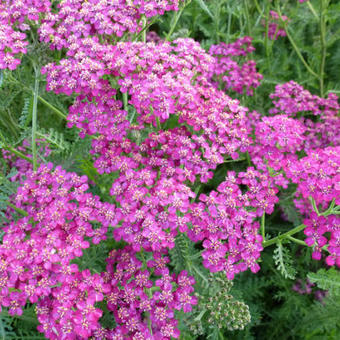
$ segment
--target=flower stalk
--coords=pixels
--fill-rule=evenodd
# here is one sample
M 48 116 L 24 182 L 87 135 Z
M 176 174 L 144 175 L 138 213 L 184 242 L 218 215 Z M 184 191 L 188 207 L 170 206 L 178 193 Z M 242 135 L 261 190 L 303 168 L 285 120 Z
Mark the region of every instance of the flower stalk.
M 37 122 L 37 104 L 38 100 L 39 84 L 39 71 L 36 66 L 34 66 L 35 72 L 35 78 L 34 95 L 33 99 L 32 120 L 32 144 L 33 164 L 33 170 L 36 171 L 37 169 L 37 147 L 36 142 Z

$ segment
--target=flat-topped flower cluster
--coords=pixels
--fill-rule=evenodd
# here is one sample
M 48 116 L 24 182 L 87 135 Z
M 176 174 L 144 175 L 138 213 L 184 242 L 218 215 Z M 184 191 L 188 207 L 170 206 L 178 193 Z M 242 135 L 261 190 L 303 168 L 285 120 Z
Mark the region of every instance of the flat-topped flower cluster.
M 38 36 L 53 49 L 65 49 L 65 59 L 44 66 L 40 72 L 46 75 L 48 91 L 76 96 L 67 118 L 67 127 L 78 127 L 80 137 L 92 136 L 91 157 L 98 173 L 112 175 L 111 204 L 88 192 L 89 186 L 87 177 L 68 172 L 57 165 L 42 163 L 36 172 L 26 161 L 14 165 L 26 172 L 25 176 L 18 176 L 21 184 L 11 202 L 26 216 L 7 222 L 0 250 L 0 304 L 8 309 L 10 314 L 20 314 L 27 302 L 35 303 L 40 330 L 49 339 L 169 339 L 180 337 L 175 311 L 190 312 L 197 299 L 193 294 L 195 279 L 184 271 L 173 273 L 168 252 L 176 246 L 176 238 L 184 234 L 201 250 L 202 265 L 212 272 L 223 272 L 228 280 L 248 269 L 255 273 L 260 269 L 258 262 L 263 248 L 264 234 L 260 235 L 260 218 L 273 213 L 279 191 L 294 182 L 297 186 L 295 205 L 305 217 L 306 244 L 313 247 L 313 257 L 320 260 L 322 248 L 328 246 L 327 264 L 340 266 L 340 219 L 332 212 L 339 203 L 339 187 L 340 177 L 338 99 L 335 93 L 321 99 L 293 82 L 277 86 L 272 96 L 274 107 L 266 117 L 249 110 L 227 95 L 224 90 L 252 95 L 262 79 L 253 60 L 243 59 L 254 50 L 251 37 L 244 37 L 233 43 L 213 45 L 207 53 L 192 39 L 180 38 L 170 42 L 159 39 L 149 42 L 136 41 L 150 18 L 179 8 L 179 1 L 71 0 L 60 1 L 52 12 L 49 1 L 0 2 L 0 6 L 7 14 L 0 14 L 0 68 L 15 69 L 20 62 L 18 55 L 26 52 L 25 30 L 33 23 L 39 23 Z M 108 253 L 106 271 L 92 274 L 90 269 L 80 270 L 74 261 L 83 255 L 84 250 L 111 238 L 119 246 Z M 243 172 L 228 171 L 215 190 L 201 191 L 199 186 L 213 178 L 215 169 L 227 162 L 246 159 L 250 162 Z M 103 328 L 100 323 L 103 302 L 117 326 L 113 329 Z M 270 37 L 284 36 L 281 31 L 270 26 Z

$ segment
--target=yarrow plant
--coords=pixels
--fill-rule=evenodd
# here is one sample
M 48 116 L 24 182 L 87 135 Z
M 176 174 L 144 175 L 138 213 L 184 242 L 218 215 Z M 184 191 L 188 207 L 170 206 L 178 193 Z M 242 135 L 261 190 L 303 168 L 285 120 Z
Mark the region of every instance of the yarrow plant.
M 251 321 L 252 307 L 248 307 L 246 294 L 233 288 L 246 278 L 247 283 L 266 284 L 249 278 L 247 272 L 259 275 L 268 269 L 268 247 L 275 244 L 274 263 L 286 279 L 295 279 L 287 244 L 292 243 L 311 250 L 309 257 L 320 261 L 324 255 L 327 267 L 340 267 L 339 183 L 340 179 L 339 103 L 336 93 L 315 95 L 293 80 L 277 84 L 269 97 L 272 101 L 268 114 L 263 108 L 254 110 L 249 104 L 268 80 L 258 70 L 255 53 L 259 43 L 247 34 L 228 42 L 211 40 L 207 49 L 192 38 L 172 35 L 184 11 L 193 10 L 189 1 L 118 0 L 0 1 L 0 89 L 21 88 L 7 97 L 24 94 L 25 105 L 21 118 L 10 126 L 14 133 L 0 129 L 0 216 L 3 220 L 0 247 L 0 306 L 7 317 L 21 317 L 33 304 L 37 321 L 37 330 L 49 339 L 110 339 L 153 340 L 197 336 L 222 337 L 222 333 L 245 329 Z M 254 9 L 260 12 L 257 24 L 267 12 L 261 34 L 265 33 L 264 46 L 268 57 L 268 38 L 273 40 L 287 35 L 286 26 L 291 21 L 268 4 L 266 12 L 257 2 Z M 58 116 L 47 134 L 43 127 L 49 119 L 40 114 L 43 107 Z M 208 4 L 197 2 L 208 18 L 223 11 L 211 11 Z M 161 32 L 159 16 L 170 25 L 168 33 Z M 301 294 L 306 292 L 297 283 L 292 289 Z M 285 227 L 281 227 L 278 212 L 283 212 Z M 47 57 L 39 60 L 38 54 L 44 47 Z M 29 77 L 19 75 L 22 69 L 28 71 Z M 298 219 L 301 225 L 289 224 Z
M 209 53 L 217 59 L 214 67 L 211 73 L 211 77 L 217 80 L 216 86 L 222 85 L 218 83 L 224 84 L 225 89 L 231 89 L 243 95 L 244 91 L 247 95 L 253 95 L 255 87 L 258 87 L 263 76 L 256 71 L 256 62 L 253 60 L 246 60 L 241 67 L 236 61 L 241 57 L 245 57 L 250 53 L 254 51 L 254 48 L 251 43 L 253 38 L 249 37 L 243 37 L 230 44 L 221 43 L 218 45 L 212 45 L 210 48 Z

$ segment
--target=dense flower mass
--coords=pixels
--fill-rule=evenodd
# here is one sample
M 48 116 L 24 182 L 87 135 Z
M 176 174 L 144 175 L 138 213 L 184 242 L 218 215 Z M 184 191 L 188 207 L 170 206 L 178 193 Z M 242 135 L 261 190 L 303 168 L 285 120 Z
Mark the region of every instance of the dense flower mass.
M 259 270 L 259 266 L 256 262 L 262 249 L 262 238 L 258 233 L 260 225 L 255 219 L 265 213 L 272 214 L 275 203 L 279 200 L 276 196 L 277 190 L 269 176 L 249 167 L 246 172 L 241 172 L 237 175 L 233 172 L 229 172 L 224 182 L 219 185 L 217 192 L 213 191 L 208 196 L 203 193 L 200 197 L 200 203 L 192 203 L 192 211 L 190 215 L 191 226 L 188 232 L 189 238 L 194 242 L 203 241 L 204 252 L 202 253 L 203 265 L 213 272 L 222 271 L 226 273 L 227 278 L 233 279 L 234 275 L 250 268 L 255 273 Z M 246 186 L 248 190 L 244 193 L 240 190 L 241 185 Z
M 276 174 L 273 178 L 276 184 L 286 187 L 288 182 L 283 176 L 282 171 L 287 165 L 295 162 L 298 158 L 296 153 L 302 149 L 305 139 L 303 135 L 305 128 L 302 123 L 285 115 L 277 115 L 273 117 L 264 117 L 255 124 L 255 133 L 256 141 L 251 148 L 249 153 L 254 163 L 260 169 L 266 170 L 270 171 L 272 175 Z
M 324 98 L 313 94 L 294 81 L 277 85 L 270 97 L 273 105 L 268 114 L 250 110 L 242 105 L 260 84 L 263 76 L 257 72 L 255 60 L 248 58 L 255 49 L 248 35 L 230 43 L 221 42 L 205 50 L 192 38 L 177 38 L 171 41 L 173 26 L 165 39 L 155 32 L 146 32 L 157 16 L 184 8 L 188 3 L 181 0 L 112 0 L 10 1 L 0 0 L 0 69 L 15 70 L 30 41 L 48 45 L 58 57 L 37 72 L 27 122 L 32 121 L 32 139 L 28 142 L 24 133 L 11 148 L 1 134 L 0 146 L 2 157 L 0 180 L 17 183 L 17 191 L 5 197 L 4 224 L 0 247 L 0 307 L 5 307 L 10 315 L 21 315 L 27 304 L 35 304 L 39 331 L 52 340 L 96 339 L 167 340 L 180 337 L 181 314 L 199 310 L 196 320 L 200 322 L 206 312 L 213 323 L 227 322 L 228 329 L 238 329 L 234 314 L 218 314 L 235 303 L 230 295 L 217 294 L 201 311 L 194 288 L 198 276 L 219 272 L 228 294 L 234 277 L 244 271 L 258 272 L 261 253 L 265 247 L 276 242 L 280 246 L 289 240 L 313 248 L 312 259 L 320 260 L 324 254 L 327 265 L 340 267 L 340 219 L 338 215 L 340 202 L 340 127 L 338 98 L 333 92 Z M 74 173 L 55 164 L 53 147 L 48 139 L 37 139 L 40 120 L 35 118 L 38 100 L 65 119 L 61 128 L 76 128 L 81 139 L 90 140 L 86 161 Z M 290 202 L 303 223 L 291 230 L 306 234 L 305 242 L 284 233 L 269 240 L 265 228 L 266 216 L 273 214 L 281 193 L 288 190 Z M 286 36 L 285 25 L 289 19 L 268 9 L 265 40 Z M 41 75 L 46 76 L 46 90 L 71 97 L 72 103 L 66 115 L 42 97 Z M 101 268 L 83 266 L 83 261 L 90 251 L 100 249 Z M 250 319 L 249 308 L 237 300 L 238 316 L 243 328 Z M 172 25 L 177 25 L 181 11 L 173 17 Z M 181 258 L 181 268 L 174 262 L 174 254 Z M 243 100 L 230 98 L 232 92 Z M 7 168 L 17 169 L 14 176 Z M 189 243 L 194 253 L 188 255 Z M 21 86 L 12 76 L 15 86 Z M 108 318 L 112 327 L 105 326 Z
M 108 302 L 108 309 L 113 313 L 117 326 L 114 330 L 110 330 L 104 331 L 105 338 L 114 339 L 118 338 L 141 339 L 161 339 L 168 340 L 179 337 L 179 331 L 177 327 L 178 322 L 174 317 L 174 310 L 191 311 L 193 305 L 197 305 L 197 298 L 191 295 L 194 290 L 192 286 L 196 281 L 184 271 L 177 275 L 170 275 L 169 270 L 166 266 L 168 259 L 158 253 L 154 253 L 154 259 L 143 264 L 136 256 L 136 252 L 130 247 L 126 247 L 122 250 L 115 250 L 110 253 L 107 262 L 107 270 L 103 275 L 104 281 L 110 285 L 110 291 L 105 295 Z M 152 271 L 158 278 L 153 282 L 151 279 Z M 152 327 L 148 327 L 148 322 L 151 322 Z
M 288 115 L 298 118 L 302 121 L 306 128 L 306 140 L 304 148 L 307 150 L 326 147 L 330 145 L 336 146 L 340 145 L 340 135 L 338 132 L 340 128 L 340 121 L 338 115 L 340 107 L 338 101 L 338 97 L 333 93 L 329 93 L 327 98 L 323 98 L 312 94 L 294 81 L 289 82 L 281 85 L 277 85 L 274 92 L 270 96 L 273 101 L 275 108 L 270 109 L 270 114 L 277 114 L 283 112 Z M 316 120 L 313 116 L 317 116 Z
M 248 95 L 253 95 L 254 89 L 260 85 L 260 80 L 264 77 L 256 71 L 256 62 L 253 60 L 247 60 L 241 66 L 237 61 L 242 57 L 244 57 L 255 50 L 251 43 L 253 39 L 250 37 L 243 37 L 230 44 L 221 43 L 218 45 L 211 45 L 209 52 L 216 60 L 210 75 L 215 80 L 218 87 L 222 83 L 225 89 L 231 89 L 236 92 L 241 94 L 245 92 Z
M 90 286 L 72 291 L 71 287 L 84 276 L 90 276 L 84 272 L 79 272 L 77 266 L 71 263 L 74 258 L 82 256 L 82 251 L 90 246 L 89 239 L 95 244 L 106 238 L 107 229 L 109 225 L 114 226 L 117 222 L 114 206 L 107 203 L 100 203 L 99 198 L 84 192 L 88 189 L 87 178 L 78 176 L 74 173 L 68 173 L 59 167 L 54 168 L 51 163 L 42 166 L 35 172 L 29 171 L 26 175 L 26 179 L 19 188 L 13 202 L 18 208 L 26 212 L 27 216 L 12 222 L 4 227 L 5 235 L 0 246 L 1 262 L 1 280 L 2 284 L 1 295 L 2 305 L 9 308 L 9 314 L 21 314 L 23 308 L 27 301 L 38 304 L 38 318 L 42 325 L 40 330 L 45 332 L 51 339 L 59 339 L 62 335 L 67 333 L 67 327 L 74 328 L 76 334 L 83 336 L 87 333 L 77 324 L 82 322 L 79 318 L 89 318 L 95 326 L 101 314 L 100 310 L 94 308 L 94 304 L 102 299 L 95 291 L 100 288 Z M 69 308 L 68 316 L 62 316 L 61 312 L 65 307 Z M 79 310 L 71 309 L 72 303 L 78 306 Z M 89 304 L 86 309 L 79 307 L 83 303 Z M 92 319 L 88 313 L 95 313 Z M 52 330 L 51 323 L 57 324 Z M 91 333 L 91 327 L 88 331 L 88 337 Z M 60 293 L 60 299 L 55 299 Z M 95 228 L 94 223 L 100 226 Z M 88 295 L 84 296 L 85 290 Z
M 339 241 L 340 229 L 340 220 L 338 216 L 333 214 L 333 207 L 340 205 L 340 192 L 339 188 L 340 176 L 340 147 L 329 147 L 324 149 L 315 150 L 305 157 L 296 162 L 292 162 L 287 169 L 287 176 L 295 183 L 297 183 L 297 187 L 295 204 L 302 213 L 307 216 L 304 222 L 307 227 L 304 232 L 308 236 L 306 240 L 307 245 L 314 247 L 313 258 L 317 259 L 321 259 L 321 248 L 329 243 L 327 250 L 330 253 L 326 259 L 327 264 L 340 266 L 340 245 Z M 330 239 L 328 240 L 324 234 L 330 233 Z
M 52 13 L 45 17 L 42 24 L 39 29 L 40 39 L 45 42 L 50 43 L 52 48 L 72 48 L 72 44 L 76 43 L 79 39 L 97 35 L 103 36 L 105 40 L 109 40 L 110 36 L 114 35 L 121 38 L 125 33 L 136 33 L 142 29 L 142 17 L 150 18 L 157 15 L 163 15 L 165 11 L 178 10 L 180 0 L 166 0 L 162 1 L 146 0 L 133 0 L 135 1 L 121 0 L 113 1 L 103 0 L 99 1 L 95 0 L 65 0 L 58 3 L 58 11 L 56 14 Z
M 340 204 L 339 180 L 340 160 L 340 147 L 329 147 L 324 149 L 319 149 L 312 152 L 307 156 L 302 158 L 296 162 L 292 162 L 287 168 L 287 175 L 292 181 L 298 185 L 296 196 L 305 201 L 309 199 L 313 199 L 317 207 L 319 207 L 323 210 L 326 210 L 333 199 L 336 205 Z M 302 205 L 300 209 L 305 212 Z
M 37 0 L 9 1 L 3 0 L 0 3 L 0 69 L 5 69 L 14 70 L 21 62 L 19 58 L 21 53 L 26 54 L 28 42 L 26 39 L 26 34 L 24 32 L 30 29 L 29 23 L 38 23 L 41 14 L 50 12 L 51 3 L 47 0 Z

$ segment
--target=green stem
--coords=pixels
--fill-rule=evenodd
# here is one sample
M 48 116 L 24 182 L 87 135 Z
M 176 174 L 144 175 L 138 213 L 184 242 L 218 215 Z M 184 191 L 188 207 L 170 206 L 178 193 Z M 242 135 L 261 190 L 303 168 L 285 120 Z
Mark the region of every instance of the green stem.
M 159 117 L 157 115 L 156 120 L 157 126 L 157 130 L 160 131 L 161 129 L 161 125 Z
M 146 15 L 142 15 L 142 26 L 143 24 L 142 33 L 142 42 L 146 43 L 146 38 L 147 24 L 147 20 L 145 16 Z
M 313 209 L 319 217 L 320 216 L 328 216 L 334 214 L 338 214 L 337 211 L 339 210 L 339 206 L 336 206 L 335 208 L 335 198 L 332 200 L 329 206 L 325 211 L 321 212 L 319 210 L 314 199 L 315 198 L 310 197 L 310 199 Z
M 33 160 L 22 153 L 14 148 L 8 145 L 5 138 L 4 137 L 0 131 L 0 139 L 1 139 L 3 144 L 2 147 L 7 150 L 14 154 L 20 158 L 24 159 L 29 162 L 32 163 L 33 163 Z
M 255 6 L 257 10 L 260 14 L 262 17 L 262 11 L 259 5 L 258 0 L 254 0 Z
M 289 236 L 286 238 L 294 242 L 295 243 L 300 244 L 298 245 L 308 246 L 305 242 L 299 239 L 295 238 L 291 236 Z
M 300 245 L 309 247 L 305 242 L 299 239 L 289 236 L 286 238 L 293 242 Z M 322 249 L 327 252 L 329 252 L 328 249 L 328 245 L 326 245 L 321 248 Z
M 235 159 L 230 159 L 224 160 L 224 163 L 227 163 L 240 162 L 247 160 L 246 158 L 239 158 L 237 159 L 233 160 Z
M 17 207 L 11 203 L 10 202 L 6 202 L 6 204 L 17 212 L 24 216 L 28 216 L 28 213 L 24 210 Z
M 251 166 L 252 165 L 249 153 L 248 154 L 248 150 L 246 153 L 246 157 L 248 165 L 249 166 Z
M 320 213 L 317 206 L 315 201 L 314 198 L 311 197 L 310 199 L 312 204 L 313 210 L 318 214 L 316 215 L 320 216 Z
M 186 3 L 179 11 L 175 12 L 175 16 L 173 22 L 169 31 L 165 38 L 165 41 L 169 41 L 174 31 L 179 19 L 181 16 L 183 12 L 185 7 L 186 7 Z
M 269 46 L 268 42 L 269 36 L 268 38 L 269 30 L 269 21 L 270 7 L 270 3 L 268 0 L 266 4 L 265 17 L 265 40 L 264 42 L 266 54 L 268 66 L 269 66 Z
M 139 31 L 137 35 L 135 35 L 134 39 L 133 37 L 133 42 L 134 42 L 138 41 L 141 35 L 151 26 L 157 21 L 157 17 L 155 17 L 151 22 L 143 27 L 141 31 Z
M 128 111 L 128 96 L 127 92 L 123 92 L 125 93 L 122 93 L 123 101 L 124 109 L 127 113 Z
M 313 6 L 310 2 L 309 0 L 306 2 L 306 3 L 309 8 L 314 16 L 319 20 L 319 17 L 316 12 Z M 322 3 L 322 0 L 321 1 Z
M 318 79 L 320 79 L 319 75 L 315 72 L 313 70 L 308 64 L 302 55 L 300 51 L 293 38 L 288 29 L 287 24 L 282 18 L 282 15 L 279 6 L 277 5 L 276 9 L 282 23 L 285 29 L 285 31 L 287 35 L 287 37 L 291 44 L 294 50 L 303 64 L 306 68 L 309 73 Z
M 67 115 L 55 107 L 43 98 L 41 96 L 37 95 L 38 100 L 49 108 L 62 118 L 66 120 Z M 18 80 L 13 77 L 11 77 L 12 80 L 17 83 L 21 85 L 26 91 L 33 92 L 33 90 L 25 85 L 24 83 Z
M 36 141 L 37 121 L 37 104 L 38 100 L 39 84 L 39 70 L 34 65 L 35 71 L 35 79 L 34 96 L 33 100 L 32 119 L 32 144 L 33 164 L 33 170 L 36 171 L 37 169 L 37 148 Z
M 201 185 L 203 184 L 200 184 L 196 187 L 195 192 L 195 197 L 191 199 L 191 203 L 196 202 L 194 201 L 198 198 L 199 192 L 201 188 Z
M 321 53 L 320 73 L 319 77 L 320 77 L 319 81 L 320 87 L 320 96 L 323 97 L 324 95 L 324 73 L 326 58 L 326 42 L 325 40 L 326 32 L 325 11 L 324 0 L 320 0 L 320 33 Z
M 21 158 L 33 164 L 33 160 L 22 153 L 14 148 L 10 146 L 6 145 L 4 145 L 3 148 L 9 151 L 14 154 L 20 158 Z
M 292 37 L 288 30 L 287 26 L 285 29 L 288 38 L 295 51 L 299 58 L 306 68 L 309 73 L 318 79 L 319 79 L 319 75 L 315 72 L 312 69 L 308 64 L 302 55 L 300 51 Z
M 43 98 L 41 96 L 37 95 L 37 99 L 54 112 L 60 117 L 65 120 L 66 120 L 67 115 L 65 114 L 61 111 L 52 105 L 47 101 Z
M 303 229 L 307 227 L 303 224 L 300 225 L 283 234 L 273 238 L 267 241 L 263 242 L 263 244 L 262 244 L 264 248 L 274 244 L 286 238 L 288 238 L 288 236 L 291 236 L 303 230 Z
M 264 241 L 265 239 L 265 212 L 263 212 L 263 214 L 261 218 L 261 234 Z
M 249 13 L 248 3 L 248 0 L 244 0 L 245 6 L 245 13 L 247 24 L 248 35 L 251 35 L 250 18 Z

